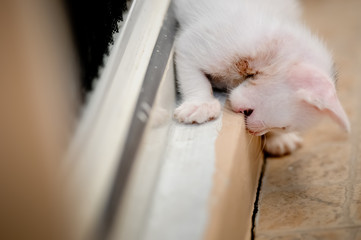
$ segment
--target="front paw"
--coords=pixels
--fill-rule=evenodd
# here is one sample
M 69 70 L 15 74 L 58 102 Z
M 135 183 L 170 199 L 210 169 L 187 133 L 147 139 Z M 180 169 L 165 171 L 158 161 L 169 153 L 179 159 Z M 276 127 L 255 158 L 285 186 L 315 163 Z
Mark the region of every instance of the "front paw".
M 185 102 L 175 109 L 174 116 L 179 122 L 190 123 L 202 123 L 216 118 L 220 115 L 221 107 L 220 102 L 216 99 L 212 99 L 212 100 L 204 102 L 197 102 L 187 101 Z
M 271 155 L 276 156 L 281 156 L 292 153 L 302 145 L 302 138 L 296 133 L 290 132 L 292 133 L 276 133 L 270 132 L 265 135 L 265 151 Z

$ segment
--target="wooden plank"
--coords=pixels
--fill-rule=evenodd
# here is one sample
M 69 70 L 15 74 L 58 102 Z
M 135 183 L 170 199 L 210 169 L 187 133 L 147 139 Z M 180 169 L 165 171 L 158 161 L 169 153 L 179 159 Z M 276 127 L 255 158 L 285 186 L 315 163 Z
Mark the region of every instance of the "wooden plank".
M 243 117 L 226 108 L 223 113 L 222 124 L 222 128 L 217 138 L 215 145 L 216 154 L 215 167 L 215 173 L 213 179 L 213 186 L 210 201 L 210 214 L 204 239 L 208 240 L 235 239 L 250 239 L 253 209 L 263 157 L 262 148 L 262 142 L 260 138 L 249 135 L 245 130 Z
M 199 125 L 186 125 L 173 122 L 168 137 L 168 144 L 159 177 L 158 184 L 155 189 L 149 215 L 141 239 L 153 240 L 170 239 L 246 239 L 250 238 L 253 208 L 263 156 L 261 138 L 250 136 L 245 130 L 243 117 L 232 112 L 226 107 L 221 117 L 213 121 Z M 217 96 L 223 103 L 226 98 L 226 94 Z
M 214 145 L 221 127 L 222 122 L 221 117 L 215 120 L 201 125 L 189 125 L 181 124 L 173 120 L 171 124 L 167 140 L 167 144 L 159 173 L 158 182 L 153 193 L 152 201 L 149 207 L 149 212 L 141 239 L 153 240 L 180 239 L 201 239 L 207 222 L 208 214 L 208 202 L 212 187 L 212 181 L 215 167 L 214 163 L 215 157 Z M 225 95 L 218 96 L 224 103 Z

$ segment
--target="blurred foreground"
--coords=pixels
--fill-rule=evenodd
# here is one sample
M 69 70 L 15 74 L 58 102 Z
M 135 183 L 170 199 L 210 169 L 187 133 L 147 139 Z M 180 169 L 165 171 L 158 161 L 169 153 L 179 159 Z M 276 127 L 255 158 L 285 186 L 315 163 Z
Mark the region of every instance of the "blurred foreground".
M 0 239 L 75 239 L 72 221 L 71 202 L 66 194 L 66 184 L 65 177 L 61 172 L 62 157 L 67 146 L 75 116 L 75 108 L 77 99 L 75 82 L 77 77 L 76 66 L 72 51 L 65 19 L 59 1 L 53 0 L 4 0 L 0 4 L 0 128 Z

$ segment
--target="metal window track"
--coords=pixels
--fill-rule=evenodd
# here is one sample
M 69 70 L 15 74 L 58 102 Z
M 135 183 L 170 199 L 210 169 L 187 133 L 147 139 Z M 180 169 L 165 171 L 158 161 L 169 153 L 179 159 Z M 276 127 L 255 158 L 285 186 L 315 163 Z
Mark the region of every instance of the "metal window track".
M 119 160 L 112 186 L 103 215 L 99 222 L 99 227 L 97 235 L 97 239 L 106 239 L 113 225 L 115 216 L 118 212 L 118 208 L 122 203 L 123 196 L 128 180 L 130 172 L 132 167 L 146 126 L 148 122 L 149 112 L 153 105 L 159 85 L 165 70 L 172 50 L 176 29 L 176 22 L 173 11 L 169 8 L 157 40 L 142 84 L 141 93 L 138 98 L 136 106 L 133 115 L 130 128 L 127 135 L 127 142 L 125 143 L 124 150 Z M 147 118 L 139 117 L 140 114 L 145 115 Z

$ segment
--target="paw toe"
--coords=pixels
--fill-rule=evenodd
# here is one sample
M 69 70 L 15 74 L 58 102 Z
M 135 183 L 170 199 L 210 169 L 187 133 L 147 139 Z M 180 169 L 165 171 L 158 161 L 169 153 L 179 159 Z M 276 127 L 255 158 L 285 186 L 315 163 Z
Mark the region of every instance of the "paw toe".
M 288 133 L 290 134 L 284 134 L 273 136 L 267 139 L 266 138 L 265 151 L 268 153 L 274 156 L 281 156 L 289 154 L 301 147 L 302 143 L 302 138 L 297 135 L 298 134 L 292 133 Z
M 194 124 L 195 123 L 202 123 L 207 121 L 212 120 L 218 117 L 220 113 L 221 108 L 220 104 L 218 100 L 214 99 L 214 100 L 207 102 L 196 103 L 192 102 L 186 102 L 181 105 L 175 110 L 174 115 L 174 116 L 179 122 L 190 123 Z

